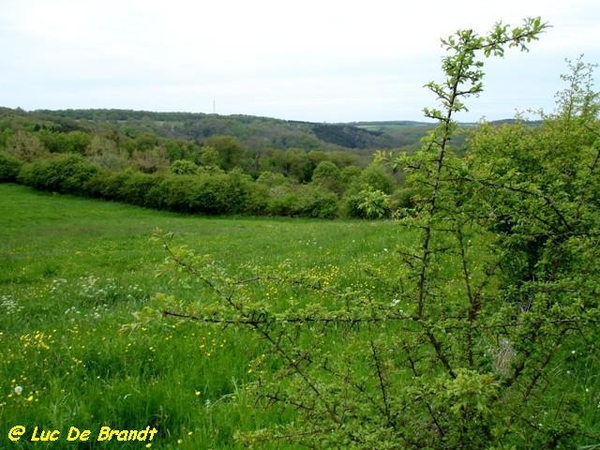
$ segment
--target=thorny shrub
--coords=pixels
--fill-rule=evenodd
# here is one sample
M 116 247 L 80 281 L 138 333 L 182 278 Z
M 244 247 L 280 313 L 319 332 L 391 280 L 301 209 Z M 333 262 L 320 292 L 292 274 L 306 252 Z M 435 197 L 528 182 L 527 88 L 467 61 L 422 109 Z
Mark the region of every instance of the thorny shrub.
M 504 128 L 484 126 L 471 137 L 470 150 L 459 159 L 448 145 L 456 129 L 455 113 L 466 110 L 464 100 L 483 91 L 483 56 L 503 56 L 506 46 L 524 50 L 548 27 L 536 17 L 513 29 L 499 23 L 486 37 L 464 29 L 442 41 L 448 53 L 441 64 L 447 79 L 427 85 L 440 102 L 440 109 L 426 109 L 426 115 L 440 122 L 418 152 L 410 156 L 386 155 L 388 160 L 405 171 L 408 183 L 418 191 L 410 211 L 397 224 L 420 234 L 410 246 L 399 245 L 397 271 L 385 274 L 376 267 L 362 267 L 378 283 L 354 285 L 337 270 L 316 273 L 286 264 L 276 268 L 252 268 L 244 278 L 227 273 L 214 259 L 186 247 L 173 247 L 165 237 L 160 238 L 168 252 L 169 274 L 197 291 L 199 300 L 190 305 L 167 295 L 157 295 L 154 306 L 138 316 L 138 320 L 156 320 L 156 312 L 215 324 L 250 327 L 271 346 L 273 352 L 254 361 L 255 382 L 248 386 L 263 407 L 294 408 L 297 412 L 295 421 L 283 426 L 237 434 L 248 447 L 275 440 L 297 442 L 312 448 L 379 449 L 441 449 L 592 448 L 599 441 L 597 413 L 589 414 L 590 403 L 574 389 L 564 370 L 566 364 L 598 368 L 598 272 L 600 261 L 597 165 L 600 160 L 597 97 L 586 88 L 586 67 L 576 64 L 569 90 L 559 100 L 559 113 L 546 117 L 543 127 L 532 129 L 518 124 Z M 573 357 L 585 349 L 588 356 L 585 362 Z

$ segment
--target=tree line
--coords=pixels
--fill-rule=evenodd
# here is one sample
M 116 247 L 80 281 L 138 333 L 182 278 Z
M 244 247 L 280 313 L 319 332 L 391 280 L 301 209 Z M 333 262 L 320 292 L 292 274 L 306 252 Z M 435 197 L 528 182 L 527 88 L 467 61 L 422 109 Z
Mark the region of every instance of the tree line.
M 111 128 L 92 131 L 73 123 L 67 124 L 38 117 L 34 121 L 6 109 L 0 120 L 0 180 L 23 183 L 38 189 L 120 201 L 142 206 L 188 213 L 277 215 L 328 218 L 342 217 L 371 218 L 391 217 L 393 211 L 405 206 L 408 200 L 401 175 L 351 151 L 292 148 L 286 149 L 244 145 L 237 137 L 229 135 L 212 135 L 200 141 L 168 138 L 147 132 L 130 135 Z

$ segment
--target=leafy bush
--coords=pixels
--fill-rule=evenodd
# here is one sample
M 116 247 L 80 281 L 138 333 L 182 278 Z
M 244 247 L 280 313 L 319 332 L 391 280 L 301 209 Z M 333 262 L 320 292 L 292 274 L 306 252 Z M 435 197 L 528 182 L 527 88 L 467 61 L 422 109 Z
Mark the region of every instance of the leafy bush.
M 10 154 L 4 152 L 0 152 L 0 182 L 13 182 L 17 181 L 17 177 L 22 166 L 23 162 L 14 156 Z
M 312 182 L 317 185 L 330 191 L 337 193 L 342 193 L 343 188 L 340 169 L 332 162 L 328 161 L 322 161 L 316 167 L 312 175 Z
M 385 218 L 390 216 L 392 208 L 390 197 L 395 185 L 395 181 L 391 174 L 380 164 L 372 164 L 357 175 L 349 174 L 350 184 L 346 190 L 342 199 L 342 209 L 345 216 L 354 218 L 371 219 Z
M 268 192 L 268 202 L 266 211 L 268 215 L 283 216 L 297 216 L 300 209 L 300 203 L 299 196 L 296 189 L 290 185 L 279 185 L 271 188 Z
M 196 195 L 196 190 L 199 183 L 199 178 L 189 175 L 181 175 L 179 176 L 167 176 L 154 186 L 151 191 L 151 195 L 158 208 L 179 212 L 186 212 L 184 213 L 196 212 L 194 209 L 194 198 Z
M 201 172 L 197 175 L 173 175 L 149 174 L 131 171 L 117 173 L 105 172 L 99 174 L 87 182 L 87 188 L 92 195 L 142 206 L 186 213 L 225 214 L 250 212 L 259 214 L 265 211 L 266 192 L 255 185 L 247 176 L 235 171 L 228 174 Z
M 511 287 L 503 292 L 507 299 L 529 310 L 535 306 L 545 309 L 539 302 L 543 299 L 546 304 L 566 309 L 573 302 L 581 301 L 588 307 L 598 307 L 593 285 L 586 282 L 583 274 L 594 269 L 596 258 L 590 245 L 599 232 L 600 180 L 598 176 L 600 159 L 599 95 L 591 90 L 592 67 L 580 61 L 571 65 L 572 74 L 563 77 L 569 84 L 569 88 L 559 94 L 558 112 L 548 116 L 541 126 L 533 128 L 520 123 L 498 127 L 485 125 L 471 138 L 468 157 L 478 165 L 470 167 L 471 176 L 476 183 L 464 187 L 464 192 L 477 197 L 482 226 L 496 235 L 497 251 L 505 254 L 502 263 L 505 284 Z M 573 298 L 565 286 L 577 286 L 577 299 Z
M 21 183 L 43 190 L 80 195 L 87 195 L 90 193 L 86 189 L 86 183 L 95 176 L 100 173 L 100 169 L 95 165 L 87 161 L 79 155 L 67 154 L 61 154 L 51 158 L 34 162 L 29 164 L 25 164 L 19 174 L 18 179 Z
M 27 132 L 22 130 L 17 130 L 16 132 L 9 136 L 7 140 L 6 151 L 11 154 L 26 162 L 32 162 L 37 159 L 45 157 L 48 155 L 48 151 L 42 142 L 36 134 Z
M 253 215 L 264 215 L 268 214 L 269 192 L 269 186 L 259 182 L 249 183 L 247 185 L 247 193 L 245 203 L 244 212 Z
M 170 167 L 171 173 L 179 175 L 192 175 L 198 172 L 198 166 L 194 162 L 187 160 L 183 160 L 179 159 L 174 161 L 173 162 Z
M 353 188 L 346 191 L 344 195 L 341 200 L 341 207 L 342 215 L 346 217 L 353 218 L 364 218 L 361 210 L 359 206 L 361 202 L 361 197 L 360 192 L 357 188 Z
M 159 184 L 163 178 L 162 175 L 137 172 L 127 172 L 127 176 L 122 179 L 122 183 L 117 189 L 116 194 L 118 200 L 128 203 L 140 206 L 154 208 L 161 207 L 159 199 L 155 196 L 153 188 Z M 119 180 L 118 176 L 114 179 Z
M 273 349 L 255 360 L 257 379 L 247 389 L 266 405 L 298 408 L 296 419 L 280 426 L 237 435 L 246 448 L 281 440 L 313 448 L 469 450 L 531 448 L 595 448 L 598 444 L 596 375 L 584 376 L 589 386 L 572 386 L 570 369 L 576 354 L 579 368 L 593 360 L 589 374 L 597 374 L 599 330 L 600 215 L 598 205 L 600 151 L 597 95 L 583 95 L 577 78 L 568 100 L 569 111 L 549 120 L 541 129 L 523 133 L 518 127 L 499 130 L 484 128 L 473 138 L 472 151 L 461 160 L 448 145 L 458 126 L 453 115 L 466 109 L 463 101 L 482 92 L 483 66 L 480 56 L 503 56 L 505 46 L 523 49 L 547 27 L 537 17 L 514 29 L 499 24 L 485 37 L 468 30 L 460 31 L 443 42 L 449 54 L 441 63 L 447 79 L 427 84 L 441 105 L 440 109 L 426 109 L 426 114 L 440 123 L 414 155 L 400 160 L 410 185 L 420 189 L 415 212 L 398 222 L 414 239 L 401 240 L 394 255 L 382 252 L 382 265 L 356 265 L 365 282 L 348 284 L 326 268 L 303 270 L 290 262 L 277 266 L 276 277 L 257 269 L 256 284 L 235 280 L 204 253 L 199 255 L 187 247 L 169 250 L 169 259 L 185 282 L 206 286 L 210 296 L 189 307 L 196 321 L 250 327 Z M 279 186 L 271 190 L 272 199 L 288 211 L 300 211 L 307 189 Z M 351 195 L 364 194 L 363 203 L 376 204 L 390 193 L 369 184 Z M 281 302 L 265 301 L 264 292 L 281 292 Z M 523 265 L 516 271 L 505 263 L 514 258 Z M 169 307 L 183 303 L 170 298 Z
M 383 167 L 377 164 L 371 164 L 363 170 L 358 178 L 355 182 L 361 186 L 361 190 L 369 187 L 387 194 L 391 194 L 396 183 L 392 175 Z
M 412 209 L 416 206 L 418 199 L 418 189 L 411 187 L 405 186 L 395 190 L 390 197 L 390 207 L 393 212 Z
M 390 196 L 379 190 L 369 188 L 360 192 L 360 203 L 358 204 L 358 208 L 362 213 L 366 219 L 382 219 L 390 216 L 391 209 L 390 206 Z
M 285 177 L 282 173 L 276 173 L 269 171 L 263 171 L 260 175 L 256 181 L 269 187 L 278 186 L 282 185 L 289 184 L 289 179 Z
M 331 219 L 337 217 L 338 213 L 338 198 L 336 194 L 326 189 L 319 186 L 305 185 L 298 186 L 298 215 L 305 217 Z
M 321 187 L 312 185 L 289 185 L 287 186 L 276 186 L 270 189 L 269 194 L 268 205 L 266 210 L 267 214 L 280 216 L 299 217 L 326 218 L 328 219 L 335 218 L 338 214 L 338 200 L 337 195 Z
M 167 176 L 161 179 L 160 183 L 156 183 L 150 194 L 152 201 L 157 207 L 178 212 L 212 214 L 228 214 L 245 212 L 248 206 L 247 202 L 250 191 L 250 181 L 247 176 L 235 171 L 228 174 L 221 173 L 215 174 L 204 173 L 197 175 L 189 175 Z
M 250 186 L 254 183 L 249 175 L 244 174 L 240 169 L 235 169 L 221 176 L 222 182 L 221 193 L 220 195 L 223 201 L 227 206 L 224 210 L 225 213 L 244 213 L 247 209 L 247 204 L 249 193 L 251 189 Z
M 370 186 L 366 186 L 357 192 L 355 185 L 354 189 L 348 191 L 343 199 L 343 207 L 344 215 L 354 218 L 367 219 L 377 219 L 386 218 L 390 216 L 392 209 L 389 195 L 380 190 L 375 189 Z
M 90 145 L 92 138 L 90 134 L 80 131 L 61 132 L 55 131 L 43 130 L 36 134 L 47 150 L 52 153 L 60 153 L 85 154 Z
M 110 200 L 128 202 L 122 195 L 121 189 L 128 179 L 133 175 L 134 171 L 113 172 L 105 170 L 100 172 L 86 182 L 86 189 L 90 194 L 92 196 Z
M 347 166 L 342 169 L 340 173 L 340 177 L 344 187 L 348 187 L 359 177 L 362 172 L 362 170 L 360 167 L 351 165 L 352 166 Z

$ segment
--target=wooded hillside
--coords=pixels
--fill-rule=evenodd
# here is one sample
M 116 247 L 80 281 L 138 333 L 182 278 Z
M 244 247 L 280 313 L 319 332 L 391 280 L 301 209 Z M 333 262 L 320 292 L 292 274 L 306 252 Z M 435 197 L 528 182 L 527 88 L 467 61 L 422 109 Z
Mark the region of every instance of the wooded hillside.
M 154 133 L 164 138 L 177 139 L 201 140 L 214 135 L 232 135 L 251 147 L 259 145 L 280 149 L 295 147 L 307 150 L 335 150 L 343 148 L 359 151 L 364 150 L 396 148 L 416 143 L 432 127 L 432 123 L 407 121 L 389 122 L 365 122 L 345 124 L 336 124 L 281 120 L 272 118 L 241 115 L 222 116 L 214 114 L 171 112 L 156 112 L 112 109 L 61 110 L 55 111 L 48 110 L 26 111 L 3 109 L 2 115 L 19 115 L 35 122 L 51 123 L 52 129 L 59 131 L 86 130 L 102 128 L 108 128 L 133 136 L 142 133 Z

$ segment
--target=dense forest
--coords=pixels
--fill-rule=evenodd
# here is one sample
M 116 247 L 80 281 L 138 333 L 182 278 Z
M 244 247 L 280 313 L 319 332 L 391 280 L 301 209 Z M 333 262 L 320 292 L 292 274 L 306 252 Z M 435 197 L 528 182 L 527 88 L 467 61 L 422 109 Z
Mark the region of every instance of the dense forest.
M 301 122 L 240 115 L 227 116 L 172 112 L 168 113 L 111 109 L 25 111 L 20 109 L 0 108 L 0 180 L 18 182 L 41 189 L 120 201 L 148 207 L 193 213 L 222 214 L 227 213 L 319 217 L 385 218 L 411 205 L 415 191 L 409 186 L 405 186 L 402 172 L 373 163 L 376 152 L 400 151 L 409 154 L 418 149 L 421 139 L 434 128 L 432 123 L 404 121 L 337 124 Z M 464 144 L 466 133 L 459 133 L 452 143 L 459 151 Z M 472 128 L 472 124 L 462 124 L 463 131 Z
M 240 213 L 319 217 L 386 217 L 407 199 L 402 186 L 402 175 L 372 163 L 374 153 L 379 150 L 396 150 L 413 151 L 433 124 L 413 122 L 335 124 L 300 122 L 248 116 L 226 116 L 185 113 L 166 113 L 124 110 L 40 110 L 31 112 L 2 108 L 0 114 L 1 180 L 15 181 L 41 189 L 116 200 L 150 207 L 195 213 Z M 394 191 L 402 192 L 398 196 L 394 206 Z
M 399 121 L 395 122 L 359 122 L 347 124 L 335 124 L 292 121 L 261 117 L 240 115 L 223 116 L 214 114 L 172 112 L 154 112 L 112 109 L 64 110 L 53 111 L 47 110 L 39 110 L 27 113 L 23 111 L 3 109 L 3 115 L 12 114 L 25 115 L 32 121 L 51 124 L 51 129 L 55 131 L 72 131 L 77 129 L 92 130 L 108 128 L 129 136 L 135 136 L 146 133 L 155 134 L 164 138 L 200 141 L 214 135 L 233 135 L 251 149 L 258 146 L 280 149 L 297 147 L 307 150 L 336 150 L 351 149 L 358 153 L 364 150 L 399 147 L 414 144 L 434 125 L 430 122 Z

